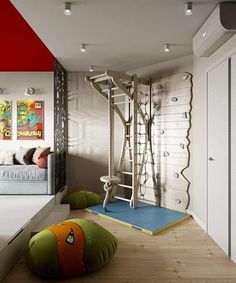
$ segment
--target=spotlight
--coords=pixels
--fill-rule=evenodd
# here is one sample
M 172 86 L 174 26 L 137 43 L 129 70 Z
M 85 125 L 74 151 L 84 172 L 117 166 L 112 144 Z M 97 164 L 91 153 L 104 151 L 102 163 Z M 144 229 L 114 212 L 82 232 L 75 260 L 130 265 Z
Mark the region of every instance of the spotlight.
M 84 53 L 86 52 L 86 44 L 81 44 L 80 49 L 81 52 Z
M 64 14 L 68 16 L 72 14 L 71 7 L 71 3 L 69 2 L 65 2 L 65 5 Z
M 89 72 L 94 72 L 94 66 L 92 64 L 89 68 Z
M 192 2 L 189 2 L 185 3 L 185 15 L 187 16 L 192 15 Z
M 170 51 L 170 46 L 167 42 L 167 44 L 164 44 L 164 51 L 165 53 L 169 53 Z
M 35 94 L 35 89 L 31 87 L 27 87 L 29 88 L 26 88 L 25 93 L 26 96 L 31 96 Z

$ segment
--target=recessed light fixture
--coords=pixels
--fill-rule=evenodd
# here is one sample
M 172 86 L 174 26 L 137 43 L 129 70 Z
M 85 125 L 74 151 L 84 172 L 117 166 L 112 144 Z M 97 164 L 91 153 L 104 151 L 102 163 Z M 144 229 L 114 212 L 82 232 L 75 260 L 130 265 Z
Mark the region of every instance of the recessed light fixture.
M 64 14 L 68 16 L 72 14 L 71 7 L 71 3 L 69 2 L 65 2 L 65 5 Z
M 84 53 L 86 52 L 86 44 L 82 43 L 84 44 L 81 44 L 80 49 L 81 52 Z
M 192 15 L 192 2 L 189 2 L 185 3 L 185 15 L 188 16 Z
M 92 64 L 89 68 L 89 72 L 94 72 L 94 66 Z
M 169 53 L 170 51 L 170 44 L 166 43 L 168 44 L 164 44 L 164 51 L 165 53 Z

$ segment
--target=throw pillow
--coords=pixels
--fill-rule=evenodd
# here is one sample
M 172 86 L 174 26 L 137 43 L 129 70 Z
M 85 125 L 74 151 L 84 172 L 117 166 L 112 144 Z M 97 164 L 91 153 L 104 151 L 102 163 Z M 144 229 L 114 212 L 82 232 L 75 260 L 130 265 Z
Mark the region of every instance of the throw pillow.
M 34 152 L 32 160 L 34 164 L 38 164 L 38 161 L 40 157 L 47 156 L 50 152 L 50 147 L 45 147 L 47 148 L 41 147 L 37 147 L 39 148 L 36 148 L 35 152 Z
M 12 165 L 14 164 L 13 159 L 14 154 L 10 152 L 8 152 L 2 151 L 4 152 L 0 152 L 0 165 Z
M 47 167 L 47 158 L 49 157 L 46 156 L 42 156 L 44 157 L 40 157 L 38 160 L 38 167 L 44 169 L 48 168 Z
M 22 147 L 18 149 L 15 155 L 15 159 L 17 163 L 24 165 L 29 165 L 31 163 L 33 154 L 35 150 L 35 148 L 22 148 Z

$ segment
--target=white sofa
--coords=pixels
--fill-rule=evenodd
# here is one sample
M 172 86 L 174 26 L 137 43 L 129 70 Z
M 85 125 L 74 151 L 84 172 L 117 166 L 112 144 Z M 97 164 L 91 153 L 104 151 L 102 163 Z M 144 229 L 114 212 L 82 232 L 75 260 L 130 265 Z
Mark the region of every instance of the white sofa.
M 55 190 L 54 189 L 54 153 L 49 153 L 47 163 L 48 164 L 47 169 L 42 169 L 37 166 L 33 164 L 27 165 L 0 165 L 0 195 L 43 195 L 47 194 L 49 195 L 54 194 Z

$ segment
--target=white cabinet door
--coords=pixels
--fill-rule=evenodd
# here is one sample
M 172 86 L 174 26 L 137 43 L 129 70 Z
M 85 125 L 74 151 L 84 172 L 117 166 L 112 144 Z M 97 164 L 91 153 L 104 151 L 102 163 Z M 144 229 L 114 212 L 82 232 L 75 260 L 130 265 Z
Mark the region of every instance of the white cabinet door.
M 227 254 L 229 253 L 229 211 L 228 200 L 229 196 L 228 169 L 228 138 L 229 130 L 228 132 L 229 123 L 228 114 L 229 116 L 228 107 L 228 60 L 226 60 L 207 73 L 208 80 L 208 148 L 208 224 L 208 233 Z
M 231 59 L 231 256 L 235 263 L 236 261 L 236 55 L 233 55 Z

